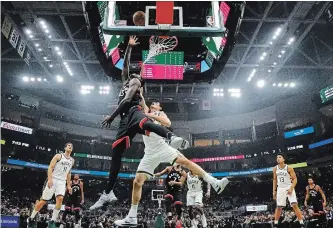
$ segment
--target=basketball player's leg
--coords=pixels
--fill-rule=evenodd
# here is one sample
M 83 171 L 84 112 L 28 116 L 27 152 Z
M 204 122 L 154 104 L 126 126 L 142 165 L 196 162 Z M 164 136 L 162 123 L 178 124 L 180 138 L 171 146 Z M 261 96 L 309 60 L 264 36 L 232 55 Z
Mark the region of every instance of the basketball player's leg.
M 128 127 L 131 128 L 138 128 L 136 133 L 146 134 L 145 133 L 146 131 L 155 133 L 156 134 L 160 136 L 169 140 L 170 140 L 170 146 L 177 149 L 185 149 L 189 146 L 189 142 L 179 137 L 178 137 L 171 131 L 167 128 L 161 125 L 157 124 L 156 125 L 153 121 L 146 117 L 146 116 L 139 106 L 135 108 L 134 107 L 134 111 L 131 116 Z M 142 132 L 143 129 L 143 133 Z
M 195 204 L 195 198 L 193 194 L 194 193 L 188 192 L 187 191 L 187 195 L 186 198 L 187 200 L 186 204 L 188 208 L 189 217 L 190 217 L 192 225 L 193 228 L 196 227 L 196 224 L 194 212 L 193 208 Z
M 229 182 L 227 178 L 222 178 L 224 179 L 219 180 L 210 175 L 201 168 L 200 166 L 193 162 L 189 160 L 184 156 L 181 154 L 179 154 L 175 162 L 197 174 L 197 175 L 201 177 L 214 188 L 215 191 L 219 194 L 221 193 Z
M 274 221 L 274 225 L 277 226 L 278 224 L 278 222 L 281 216 L 283 207 L 287 206 L 286 205 L 287 195 L 287 190 L 289 189 L 281 188 L 277 188 L 276 204 L 277 204 L 275 211 L 275 213 L 274 217 L 275 217 Z
M 203 208 L 203 193 L 201 192 L 197 193 L 196 192 L 194 199 L 195 197 L 195 204 L 194 208 L 197 210 L 200 215 L 202 223 L 203 228 L 206 228 L 207 226 L 207 220 L 204 213 Z
M 55 224 L 58 220 L 59 215 L 62 204 L 66 190 L 66 181 L 59 181 L 53 180 L 54 185 L 55 189 L 56 202 L 52 215 L 51 220 L 48 227 L 51 228 L 55 228 L 56 226 L 56 224 Z
M 80 211 L 81 213 L 81 209 L 80 198 L 78 198 L 78 200 L 77 198 L 73 204 L 73 212 L 75 216 L 75 224 L 80 226 L 81 222 L 80 223 L 81 216 Z
M 65 210 L 63 214 L 62 215 L 62 221 L 65 225 L 66 221 L 66 218 L 69 213 L 70 215 L 72 211 L 72 207 L 73 203 L 70 197 L 68 196 L 67 195 L 67 200 L 65 201 L 67 201 L 65 205 Z
M 55 188 L 54 184 L 50 189 L 47 185 L 47 179 L 44 184 L 44 186 L 42 196 L 40 200 L 35 204 L 34 209 L 31 214 L 27 221 L 28 223 L 28 227 L 36 227 L 37 225 L 35 219 L 35 217 L 38 213 L 43 207 L 47 202 L 47 201 L 52 199 L 53 195 L 55 192 Z
M 132 202 L 131 207 L 127 216 L 122 220 L 116 220 L 114 223 L 118 226 L 136 226 L 137 224 L 137 212 L 139 203 L 141 199 L 142 193 L 142 187 L 145 181 L 150 177 L 152 177 L 155 169 L 160 163 L 154 156 L 146 153 L 142 159 L 141 160 L 137 170 L 136 176 L 133 182 L 132 197 Z
M 303 225 L 304 224 L 303 219 L 302 213 L 298 206 L 296 194 L 294 189 L 290 196 L 289 194 L 288 196 L 287 196 L 291 206 L 293 209 L 298 220 L 301 225 Z

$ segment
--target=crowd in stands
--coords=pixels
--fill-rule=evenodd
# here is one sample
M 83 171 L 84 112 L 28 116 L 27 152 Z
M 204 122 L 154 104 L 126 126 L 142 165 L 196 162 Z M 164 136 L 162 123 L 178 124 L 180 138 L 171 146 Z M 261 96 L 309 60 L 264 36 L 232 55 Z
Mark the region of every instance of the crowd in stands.
M 253 224 L 262 224 L 261 228 L 272 223 L 275 205 L 272 199 L 272 182 L 271 175 L 254 178 L 248 178 L 244 177 L 232 178 L 230 183 L 221 195 L 217 195 L 212 192 L 211 197 L 204 200 L 205 210 L 208 220 L 208 227 L 213 228 L 246 227 L 253 227 Z M 43 183 L 46 177 L 46 172 L 29 168 L 19 169 L 7 168 L 2 171 L 1 202 L 1 214 L 6 215 L 21 216 L 21 226 L 26 225 L 25 220 L 30 213 L 34 202 L 39 199 L 42 189 Z M 88 176 L 82 176 L 85 192 L 85 202 L 83 206 L 83 210 L 82 227 L 88 228 L 97 227 L 113 227 L 114 220 L 125 217 L 129 209 L 130 205 L 130 200 L 129 196 L 131 191 L 132 180 L 122 179 L 117 183 L 115 193 L 118 198 L 117 203 L 97 211 L 88 211 L 88 209 L 97 198 L 105 182 L 105 178 L 99 178 Z M 153 227 L 157 213 L 158 202 L 151 200 L 151 189 L 163 189 L 163 187 L 157 185 L 157 181 L 148 181 L 144 187 L 142 200 L 139 207 L 139 217 L 140 227 Z M 318 178 L 316 178 L 317 183 L 322 187 L 327 197 L 328 206 L 326 208 L 329 219 L 332 217 L 333 193 L 332 183 L 333 171 L 332 166 L 317 169 Z M 296 189 L 299 201 L 299 204 L 303 211 L 305 219 L 311 219 L 303 206 L 305 189 L 308 173 L 305 171 L 296 173 L 299 180 Z M 39 223 L 38 227 L 46 227 L 51 211 L 44 208 L 38 218 Z M 244 209 L 246 205 L 268 205 L 268 210 L 264 212 L 248 212 Z M 295 223 L 295 217 L 289 206 L 287 207 L 286 212 L 281 220 L 284 223 Z M 183 226 L 187 228 L 191 228 L 191 223 L 186 208 L 183 208 Z M 185 191 L 183 191 L 183 202 L 185 202 Z

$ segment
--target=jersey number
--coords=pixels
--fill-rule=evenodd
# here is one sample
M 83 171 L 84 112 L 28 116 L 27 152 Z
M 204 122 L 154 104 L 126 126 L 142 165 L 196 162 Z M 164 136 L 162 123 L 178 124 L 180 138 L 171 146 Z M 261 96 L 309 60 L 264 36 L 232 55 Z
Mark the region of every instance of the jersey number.
M 280 178 L 280 182 L 284 182 L 284 177 L 280 177 L 279 180 Z
M 66 172 L 68 167 L 63 167 L 63 172 Z
M 195 184 L 192 184 L 192 189 L 196 188 L 195 187 Z

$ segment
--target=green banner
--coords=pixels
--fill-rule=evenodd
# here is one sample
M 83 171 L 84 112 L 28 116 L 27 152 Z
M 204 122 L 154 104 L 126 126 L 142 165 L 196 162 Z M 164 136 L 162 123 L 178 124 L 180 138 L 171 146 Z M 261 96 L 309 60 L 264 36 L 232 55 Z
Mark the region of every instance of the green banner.
M 333 99 L 333 85 L 331 86 L 330 86 L 321 90 L 320 92 L 320 96 L 323 104 L 324 103 L 325 103 L 330 100 Z
M 74 157 L 90 158 L 94 159 L 107 160 L 112 160 L 112 157 L 108 156 L 94 155 L 82 153 L 74 153 Z M 123 163 L 124 162 L 129 162 L 138 163 L 142 160 L 140 159 L 134 159 L 122 158 Z

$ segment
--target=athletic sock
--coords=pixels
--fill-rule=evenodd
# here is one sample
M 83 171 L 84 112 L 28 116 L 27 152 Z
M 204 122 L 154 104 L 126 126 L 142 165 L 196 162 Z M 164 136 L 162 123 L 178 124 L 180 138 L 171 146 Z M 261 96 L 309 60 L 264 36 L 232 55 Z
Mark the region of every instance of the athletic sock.
M 53 212 L 52 216 L 51 221 L 57 221 L 58 216 L 60 211 L 60 209 L 54 209 Z
M 36 218 L 35 217 L 38 212 L 39 211 L 37 211 L 34 209 L 30 217 L 32 219 Z
M 303 220 L 299 220 L 300 225 L 301 224 L 304 224 L 304 221 Z
M 213 177 L 207 173 L 205 172 L 203 176 L 204 181 L 212 185 L 213 184 L 215 183 L 217 179 Z
M 136 219 L 137 215 L 138 205 L 131 205 L 130 212 L 129 210 L 128 216 L 131 217 L 135 217 Z
M 275 219 L 274 224 L 278 224 L 278 220 L 277 222 Z

